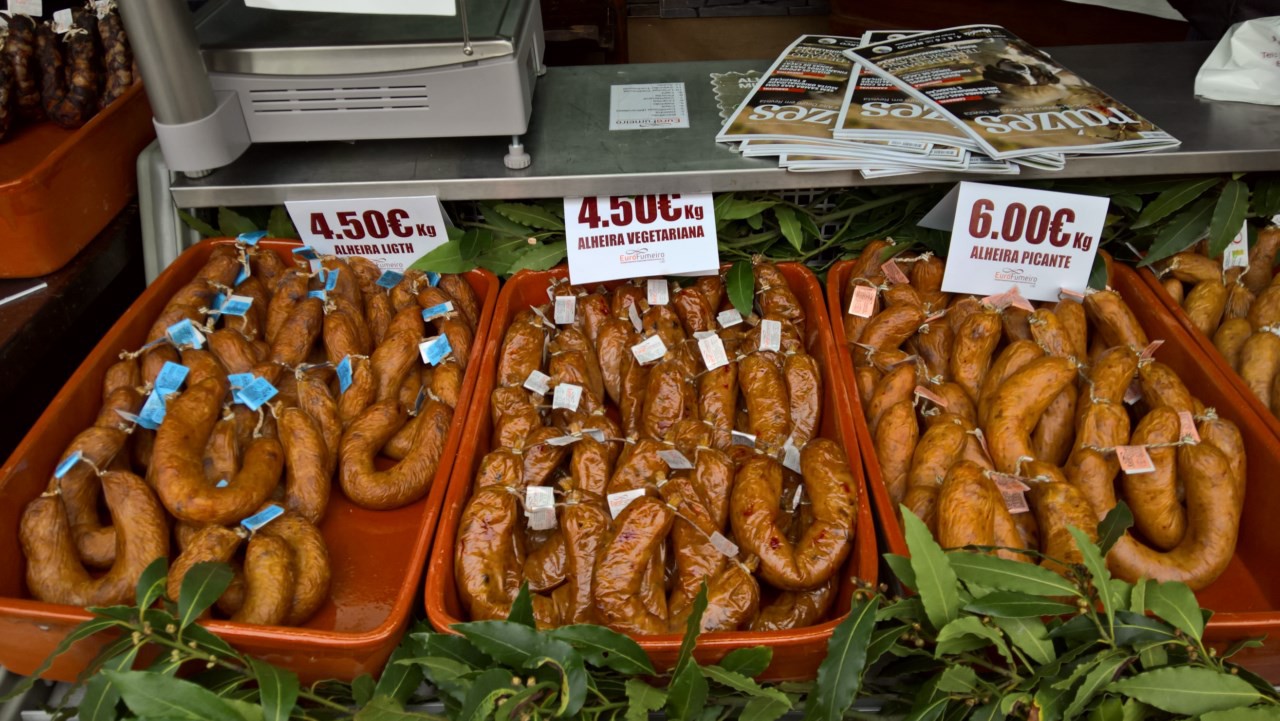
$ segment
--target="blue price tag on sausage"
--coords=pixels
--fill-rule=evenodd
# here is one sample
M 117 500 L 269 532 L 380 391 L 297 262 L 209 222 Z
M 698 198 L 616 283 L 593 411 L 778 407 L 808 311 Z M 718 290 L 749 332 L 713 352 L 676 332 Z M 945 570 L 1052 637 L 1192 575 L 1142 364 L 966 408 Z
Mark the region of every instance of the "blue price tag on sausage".
M 436 366 L 452 351 L 447 336 L 441 335 L 425 341 L 419 345 L 419 350 L 424 362 L 432 366 Z
M 226 488 L 229 484 L 226 479 L 220 479 L 215 485 L 216 488 Z
M 138 417 L 138 425 L 151 430 L 157 429 L 164 419 L 166 410 L 164 396 L 159 390 L 155 390 L 148 397 Z
M 55 469 L 54 476 L 57 479 L 62 479 L 83 457 L 82 451 L 77 450 L 59 463 Z
M 403 275 L 395 271 L 388 270 L 383 272 L 376 282 L 378 286 L 388 289 L 392 288 L 399 284 L 403 279 Z
M 313 290 L 308 292 L 308 298 L 317 298 L 323 301 L 327 300 L 327 296 L 326 291 L 322 290 Z
M 220 291 L 214 297 L 211 304 L 212 310 L 208 311 L 210 315 L 219 315 L 222 313 L 221 308 L 226 301 L 226 295 Z
M 430 271 L 426 271 L 426 276 L 428 281 L 428 285 L 434 287 L 438 285 L 440 278 L 440 274 Z
M 242 262 L 241 269 L 235 280 L 233 285 L 238 287 L 243 282 L 249 278 L 251 274 L 251 266 L 246 262 Z
M 217 308 L 220 314 L 243 317 L 251 307 L 253 302 L 253 298 L 248 296 L 233 295 L 225 299 Z
M 283 514 L 284 510 L 281 506 L 272 504 L 261 511 L 241 521 L 241 526 L 252 534 Z
M 251 384 L 256 377 L 251 373 L 239 373 L 237 374 L 229 374 L 227 377 L 230 384 L 233 388 L 243 388 Z
M 324 280 L 324 291 L 333 291 L 336 287 L 339 275 L 340 269 L 336 268 L 328 271 L 328 273 Z
M 278 394 L 278 390 L 268 381 L 261 377 L 255 377 L 253 381 L 238 391 L 235 396 L 238 401 L 255 411 L 272 398 Z
M 242 233 L 237 236 L 237 242 L 247 245 L 255 245 L 263 238 L 267 236 L 267 231 L 252 231 L 254 232 Z
M 350 356 L 348 355 L 341 360 L 336 367 L 336 372 L 339 383 L 340 392 L 345 393 L 348 388 L 352 385 L 353 379 L 353 370 Z
M 413 414 L 416 416 L 420 411 L 427 397 L 427 392 L 425 387 L 420 387 L 415 403 Z
M 187 347 L 198 349 L 202 348 L 205 338 L 189 319 L 185 319 L 166 328 L 166 334 L 174 344 L 180 348 Z
M 429 307 L 422 311 L 422 316 L 424 321 L 430 321 L 435 318 L 443 316 L 454 310 L 451 300 L 446 302 Z
M 292 254 L 304 260 L 318 260 L 321 258 L 316 251 L 309 245 L 305 245 L 292 250 Z
M 156 378 L 154 384 L 155 389 L 164 395 L 177 391 L 182 385 L 189 373 L 189 368 L 180 364 L 166 361 Z

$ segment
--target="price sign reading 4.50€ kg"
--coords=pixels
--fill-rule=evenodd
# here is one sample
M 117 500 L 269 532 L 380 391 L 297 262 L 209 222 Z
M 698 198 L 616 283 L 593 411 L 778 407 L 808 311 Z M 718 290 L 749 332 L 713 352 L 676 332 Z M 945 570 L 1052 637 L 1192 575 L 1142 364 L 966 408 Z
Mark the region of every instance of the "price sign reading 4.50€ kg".
M 712 196 L 708 194 L 664 194 L 658 195 L 569 198 L 564 200 L 570 279 L 575 285 L 616 279 L 679 274 L 702 274 L 717 271 L 719 264 Z
M 446 225 L 437 199 L 432 196 L 306 201 L 287 201 L 286 206 L 300 237 L 322 255 L 365 256 L 385 270 L 402 271 L 420 257 L 447 240 Z
M 943 284 L 943 291 L 992 295 L 1016 287 L 1026 299 L 1056 301 L 1062 288 L 1081 292 L 1087 287 L 1109 204 L 1108 198 L 963 182 L 930 215 L 942 211 L 954 196 L 954 218 L 950 225 L 952 233 Z

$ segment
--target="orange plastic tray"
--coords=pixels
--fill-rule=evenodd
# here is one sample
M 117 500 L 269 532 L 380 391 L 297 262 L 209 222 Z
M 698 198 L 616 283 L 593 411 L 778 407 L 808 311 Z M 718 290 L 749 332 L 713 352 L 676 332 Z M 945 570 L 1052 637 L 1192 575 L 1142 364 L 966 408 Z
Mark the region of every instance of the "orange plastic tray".
M 1241 638 L 1280 633 L 1280 576 L 1273 572 L 1276 557 L 1280 557 L 1280 538 L 1273 532 L 1274 518 L 1280 511 L 1280 488 L 1272 475 L 1280 465 L 1280 441 L 1245 403 L 1242 395 L 1189 334 L 1165 308 L 1131 268 L 1112 263 L 1112 286 L 1125 299 L 1149 337 L 1166 341 L 1156 352 L 1156 358 L 1176 371 L 1194 395 L 1240 427 L 1248 456 L 1246 502 L 1235 556 L 1221 578 L 1197 594 L 1200 604 L 1215 611 L 1206 631 L 1206 639 L 1219 647 Z M 842 321 L 833 324 L 860 443 L 867 449 L 863 454 L 868 483 L 872 488 L 876 514 L 893 552 L 907 554 L 894 506 L 890 503 L 853 379 L 852 361 L 845 342 Z M 1274 683 L 1280 682 L 1280 644 L 1273 642 L 1262 649 L 1246 649 L 1234 659 Z M 835 319 L 842 319 L 842 289 L 846 286 L 852 261 L 838 262 L 829 275 L 827 292 L 829 307 Z
M 351 679 L 363 673 L 377 673 L 401 638 L 412 608 L 454 461 L 463 442 L 464 419 L 479 376 L 479 362 L 466 370 L 455 416 L 429 496 L 409 506 L 392 511 L 368 511 L 351 504 L 341 492 L 335 492 L 320 528 L 329 547 L 333 571 L 331 598 L 304 627 L 255 626 L 227 621 L 209 621 L 205 625 L 241 651 L 297 672 L 305 684 L 327 678 Z M 31 600 L 25 587 L 25 564 L 17 538 L 18 520 L 26 504 L 41 493 L 69 441 L 92 422 L 100 406 L 102 378 L 121 350 L 141 347 L 151 324 L 171 296 L 197 273 L 216 244 L 231 242 L 206 240 L 182 254 L 163 272 L 106 334 L 55 398 L 0 471 L 0 666 L 21 674 L 31 673 L 75 625 L 91 617 L 83 609 Z M 465 276 L 484 305 L 475 337 L 476 347 L 484 347 L 497 296 L 499 282 L 489 271 L 475 270 Z M 55 664 L 45 678 L 72 681 L 104 642 L 97 637 L 78 643 Z M 260 245 L 276 251 L 288 261 L 296 242 L 263 240 Z
M 441 526 L 430 562 L 425 589 L 425 604 L 429 620 L 438 630 L 447 630 L 452 624 L 467 620 L 456 590 L 454 574 L 454 542 L 463 508 L 470 496 L 475 473 L 490 442 L 492 425 L 487 401 L 494 388 L 498 358 L 506 331 L 517 311 L 546 302 L 546 289 L 551 280 L 562 281 L 568 276 L 565 266 L 549 271 L 520 273 L 506 283 L 500 296 L 485 351 L 482 375 L 465 433 L 468 444 L 456 462 L 441 516 Z M 840 608 L 848 608 L 854 587 L 849 579 L 854 576 L 874 585 L 877 581 L 877 556 L 870 509 L 859 463 L 850 410 L 843 387 L 818 280 L 808 269 L 796 263 L 778 264 L 805 309 L 808 351 L 818 360 L 824 376 L 824 404 L 820 435 L 840 441 L 864 492 L 859 494 L 857 528 L 838 603 Z M 700 662 L 711 664 L 736 648 L 764 645 L 774 650 L 771 664 L 760 678 L 768 680 L 813 679 L 833 629 L 846 614 L 812 627 L 778 632 L 716 632 L 700 636 L 695 654 Z M 659 671 L 670 669 L 676 661 L 682 636 L 675 634 L 635 637 Z
M 1143 282 L 1200 348 L 1211 363 L 1216 373 L 1238 392 L 1245 400 L 1246 404 L 1260 419 L 1273 435 L 1280 439 L 1280 420 L 1273 415 L 1251 391 L 1238 373 L 1227 364 L 1226 360 L 1213 344 L 1212 340 L 1193 325 L 1185 312 L 1164 289 L 1160 282 L 1148 267 L 1136 272 Z
M 0 145 L 0 241 L 5 249 L 0 264 L 0 279 L 42 276 L 59 269 L 89 243 L 136 193 L 136 157 L 154 137 L 150 105 L 141 83 L 137 83 L 78 130 L 64 130 L 51 122 L 19 123 Z

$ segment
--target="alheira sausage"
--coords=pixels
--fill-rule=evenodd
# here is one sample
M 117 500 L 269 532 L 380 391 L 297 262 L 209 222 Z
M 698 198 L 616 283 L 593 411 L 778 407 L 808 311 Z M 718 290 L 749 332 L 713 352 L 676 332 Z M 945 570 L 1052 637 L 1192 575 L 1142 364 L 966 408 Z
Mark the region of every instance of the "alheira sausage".
M 318 523 L 324 516 L 328 501 L 331 484 L 331 475 L 329 471 L 329 454 L 324 437 L 317 422 L 301 408 L 283 408 L 277 417 L 280 438 L 285 458 L 285 508 L 298 514 L 312 523 Z
M 751 459 L 739 469 L 730 503 L 730 518 L 735 537 L 744 550 L 761 558 L 760 576 L 773 585 L 784 590 L 806 590 L 823 583 L 836 573 L 850 551 L 856 513 L 857 488 L 846 459 L 836 443 L 827 439 L 815 439 L 800 452 L 806 493 L 812 504 L 814 520 L 798 543 L 792 544 L 777 525 L 782 481 L 782 467 L 774 460 L 761 457 Z
M 211 378 L 195 384 L 170 401 L 165 418 L 157 432 L 149 475 L 158 496 L 171 513 L 179 519 L 200 524 L 223 524 L 236 522 L 252 513 L 270 494 L 275 487 L 283 467 L 283 450 L 276 438 L 256 437 L 246 449 L 240 469 L 221 489 L 206 480 L 202 464 L 205 447 L 219 415 L 222 401 L 228 390 L 226 382 Z
M 278 538 L 289 546 L 293 583 L 285 586 L 292 594 L 288 611 L 283 620 L 283 624 L 294 626 L 304 624 L 328 599 L 331 576 L 328 548 L 320 532 L 312 523 L 300 516 L 292 513 L 286 513 L 259 529 L 257 536 Z M 253 588 L 253 579 L 258 570 L 246 559 L 246 575 L 250 593 Z
M 641 497 L 631 502 L 614 521 L 601 546 L 599 558 L 596 565 L 593 598 L 601 622 L 616 631 L 642 635 L 665 633 L 668 629 L 665 597 L 657 595 L 658 614 L 645 606 L 641 586 L 652 559 L 658 556 L 675 519 L 675 513 L 664 503 L 650 497 Z
M 761 353 L 751 353 L 739 362 L 739 386 L 745 400 L 752 434 L 756 436 L 757 447 L 768 452 L 779 450 L 790 435 L 792 427 L 785 379 L 781 370 Z
M 3 50 L 6 64 L 12 69 L 13 81 L 14 106 L 18 117 L 27 120 L 38 120 L 44 115 L 41 100 L 41 90 L 39 86 L 40 70 L 36 49 L 36 24 L 30 17 L 13 13 L 8 19 L 8 31 Z
M 133 598 L 135 586 L 142 572 L 157 558 L 167 557 L 169 548 L 168 524 L 163 511 L 148 485 L 136 475 L 121 471 L 107 471 L 101 479 L 103 493 L 116 530 L 115 561 L 105 575 L 95 578 L 89 575 L 79 559 L 64 505 L 56 494 L 44 494 L 28 504 L 20 519 L 19 538 L 27 563 L 26 580 L 28 589 L 34 597 L 42 601 L 83 607 L 121 605 Z
M 1075 380 L 1077 365 L 1073 359 L 1056 357 L 1043 357 L 1033 361 L 1009 378 L 993 397 L 986 433 L 991 455 L 997 469 L 1004 473 L 1018 474 L 1020 462 L 1034 457 L 1029 434 L 1035 424 L 1058 393 Z
M 1121 478 L 1121 487 L 1134 516 L 1135 528 L 1149 544 L 1160 550 L 1169 550 L 1177 546 L 1186 531 L 1186 512 L 1178 498 L 1175 442 L 1180 439 L 1180 424 L 1178 412 L 1166 405 L 1151 410 L 1139 423 L 1130 441 L 1132 445 L 1154 446 L 1146 449 L 1156 470 L 1144 473 L 1124 473 Z
M 404 413 L 392 399 L 373 404 L 349 426 L 343 437 L 340 451 L 339 480 L 344 493 L 356 504 L 368 509 L 383 510 L 398 508 L 418 500 L 426 494 L 436 473 L 452 417 L 451 409 L 436 401 L 428 400 L 421 411 L 417 434 L 410 454 L 390 469 L 377 471 L 373 461 L 379 451 L 404 421 Z

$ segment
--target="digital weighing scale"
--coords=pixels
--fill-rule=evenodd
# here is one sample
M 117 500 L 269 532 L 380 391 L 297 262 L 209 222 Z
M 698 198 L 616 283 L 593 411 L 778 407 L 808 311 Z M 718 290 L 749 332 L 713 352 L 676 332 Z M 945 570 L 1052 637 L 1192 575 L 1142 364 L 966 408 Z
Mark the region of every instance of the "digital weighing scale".
M 157 136 L 168 167 L 198 177 L 235 160 L 252 143 L 483 136 L 512 136 L 505 162 L 508 168 L 525 168 L 532 162 L 518 138 L 527 131 L 536 79 L 543 71 L 544 36 L 538 0 L 457 0 L 458 12 L 452 16 L 358 14 L 270 10 L 247 7 L 243 0 L 214 0 L 192 16 L 182 0 L 119 0 L 122 14 L 153 107 Z

